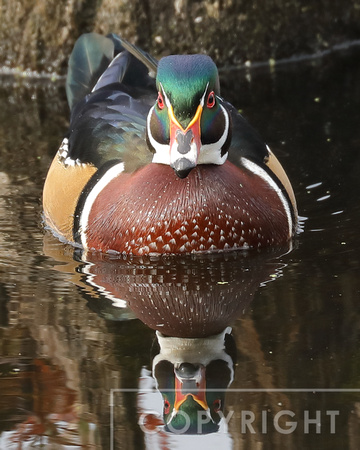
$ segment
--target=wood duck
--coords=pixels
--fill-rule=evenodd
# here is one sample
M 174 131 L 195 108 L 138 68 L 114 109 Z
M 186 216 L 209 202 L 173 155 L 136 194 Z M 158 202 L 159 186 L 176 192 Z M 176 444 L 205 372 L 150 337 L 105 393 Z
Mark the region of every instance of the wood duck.
M 203 55 L 175 55 L 164 57 L 158 62 L 149 55 L 115 35 L 103 36 L 91 33 L 78 38 L 70 58 L 66 87 L 71 112 L 70 127 L 51 165 L 45 183 L 43 195 L 44 218 L 47 225 L 59 238 L 88 250 L 135 255 L 226 251 L 224 250 L 255 248 L 281 244 L 290 240 L 296 231 L 298 218 L 295 197 L 290 183 L 280 163 L 254 130 L 232 105 L 220 96 L 218 70 L 210 57 Z

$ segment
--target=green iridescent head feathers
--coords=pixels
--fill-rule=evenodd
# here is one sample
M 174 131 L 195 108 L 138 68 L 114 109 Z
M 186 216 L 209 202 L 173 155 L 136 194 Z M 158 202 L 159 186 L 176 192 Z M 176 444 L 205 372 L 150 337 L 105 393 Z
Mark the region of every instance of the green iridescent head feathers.
M 216 65 L 209 56 L 198 54 L 193 55 L 172 55 L 161 59 L 158 65 L 157 80 L 157 87 L 160 92 L 162 87 L 174 108 L 174 113 L 180 122 L 185 122 L 193 117 L 206 88 L 208 92 L 214 91 L 215 95 L 220 95 L 220 90 L 218 72 Z

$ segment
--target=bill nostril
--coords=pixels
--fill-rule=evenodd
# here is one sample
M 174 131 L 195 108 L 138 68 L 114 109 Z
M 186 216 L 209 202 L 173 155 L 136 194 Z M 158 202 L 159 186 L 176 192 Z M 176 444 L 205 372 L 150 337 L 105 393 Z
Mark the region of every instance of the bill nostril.
M 192 144 L 194 140 L 194 136 L 193 132 L 189 128 L 184 134 L 181 130 L 177 130 L 175 138 L 178 144 L 178 146 L 177 151 L 182 154 L 184 154 L 188 153 L 191 149 L 191 144 Z

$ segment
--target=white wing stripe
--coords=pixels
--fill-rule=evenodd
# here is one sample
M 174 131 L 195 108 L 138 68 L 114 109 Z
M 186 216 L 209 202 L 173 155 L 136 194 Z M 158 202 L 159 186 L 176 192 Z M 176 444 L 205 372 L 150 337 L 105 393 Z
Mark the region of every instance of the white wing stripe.
M 88 248 L 87 243 L 86 233 L 90 214 L 92 207 L 101 191 L 115 178 L 124 171 L 124 163 L 122 162 L 113 166 L 108 170 L 105 173 L 98 181 L 94 186 L 88 195 L 84 204 L 79 223 L 79 231 L 83 248 L 86 249 Z
M 263 169 L 259 166 L 246 158 L 242 157 L 241 161 L 245 168 L 246 168 L 256 175 L 262 178 L 277 194 L 284 208 L 287 218 L 289 230 L 289 239 L 292 235 L 293 223 L 291 211 L 289 206 L 289 202 L 283 193 L 280 188 L 270 175 Z

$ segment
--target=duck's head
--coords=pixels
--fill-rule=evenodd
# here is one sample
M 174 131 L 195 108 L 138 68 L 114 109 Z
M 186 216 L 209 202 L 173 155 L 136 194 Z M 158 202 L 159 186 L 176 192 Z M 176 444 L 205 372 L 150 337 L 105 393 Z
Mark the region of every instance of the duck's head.
M 162 58 L 159 63 L 156 82 L 158 93 L 157 101 L 149 113 L 147 123 L 147 138 L 148 144 L 154 153 L 153 163 L 169 164 L 180 178 L 185 178 L 194 167 L 199 164 L 223 164 L 227 157 L 227 152 L 231 139 L 231 120 L 228 112 L 224 106 L 220 97 L 219 82 L 217 67 L 209 56 L 202 55 L 175 55 Z

